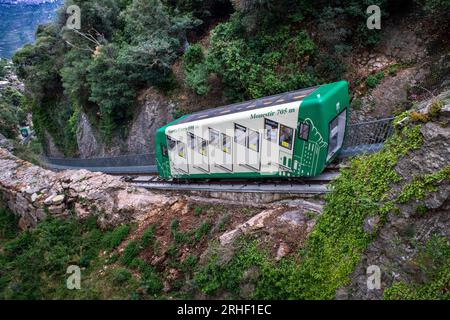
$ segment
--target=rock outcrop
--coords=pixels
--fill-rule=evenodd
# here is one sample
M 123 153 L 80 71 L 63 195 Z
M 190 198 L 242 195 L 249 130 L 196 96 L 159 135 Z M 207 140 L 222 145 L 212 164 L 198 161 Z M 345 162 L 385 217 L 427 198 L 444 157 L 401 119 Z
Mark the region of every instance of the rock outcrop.
M 2 202 L 20 217 L 19 225 L 23 229 L 33 227 L 48 214 L 60 217 L 74 215 L 78 218 L 83 219 L 90 215 L 97 215 L 99 226 L 106 227 L 137 219 L 139 215 L 156 212 L 177 201 L 177 197 L 168 197 L 154 194 L 146 190 L 135 188 L 120 180 L 120 178 L 84 170 L 70 170 L 56 173 L 31 164 L 15 157 L 5 149 L 0 149 L 0 193 L 3 197 Z
M 171 102 L 168 98 L 159 93 L 154 89 L 151 88 L 142 93 L 138 100 L 138 105 L 135 116 L 130 125 L 126 140 L 116 135 L 112 137 L 112 141 L 108 146 L 103 142 L 97 129 L 93 127 L 85 113 L 81 112 L 77 129 L 77 141 L 80 157 L 85 158 L 113 156 L 128 154 L 134 154 L 153 153 L 155 134 L 158 128 L 173 120 L 172 115 L 175 107 L 175 103 Z
M 131 154 L 154 153 L 154 146 L 155 136 L 157 129 L 173 120 L 172 114 L 176 105 L 153 89 L 149 89 L 139 99 L 141 106 L 140 112 L 137 115 L 133 121 L 126 142 L 127 153 Z
M 389 287 L 396 281 L 402 281 L 408 283 L 425 280 L 422 271 L 416 262 L 417 256 L 421 248 L 435 235 L 450 239 L 450 183 L 448 178 L 441 181 L 434 191 L 425 191 L 423 198 L 414 198 L 407 202 L 398 204 L 399 210 L 388 213 L 386 221 L 374 240 L 365 251 L 359 264 L 351 276 L 350 284 L 346 287 L 339 289 L 336 296 L 339 299 L 382 299 L 384 290 Z M 450 162 L 450 90 L 436 97 L 437 99 L 444 102 L 438 118 L 423 124 L 420 131 L 423 137 L 423 143 L 420 149 L 411 152 L 397 162 L 395 170 L 400 178 L 400 182 L 392 187 L 392 192 L 398 194 L 404 186 L 410 184 L 413 179 L 438 172 L 449 166 Z M 378 266 L 381 271 L 381 288 L 370 290 L 367 285 L 367 268 L 373 265 Z M 380 221 L 374 221 L 372 217 L 365 222 L 364 230 L 371 234 L 379 225 Z M 418 105 L 419 112 L 430 115 L 430 110 L 436 99 Z

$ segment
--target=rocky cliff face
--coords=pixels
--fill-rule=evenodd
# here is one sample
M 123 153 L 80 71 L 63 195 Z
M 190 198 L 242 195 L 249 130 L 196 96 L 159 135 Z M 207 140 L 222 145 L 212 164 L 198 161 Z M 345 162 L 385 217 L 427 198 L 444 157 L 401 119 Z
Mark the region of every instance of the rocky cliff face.
M 420 131 L 424 141 L 421 148 L 410 153 L 396 164 L 395 170 L 401 181 L 392 187 L 392 194 L 397 196 L 403 192 L 403 197 L 409 201 L 400 201 L 399 209 L 389 213 L 386 221 L 374 240 L 367 249 L 353 274 L 349 285 L 338 290 L 337 299 L 381 299 L 386 288 L 390 288 L 394 282 L 401 282 L 408 284 L 427 282 L 426 271 L 421 268 L 418 261 L 420 251 L 433 236 L 444 237 L 450 244 L 450 184 L 448 171 L 436 188 L 426 188 L 424 182 L 423 178 L 448 169 L 450 162 L 450 90 L 435 98 L 420 105 L 418 113 L 409 117 L 410 121 L 414 116 L 420 118 L 419 114 L 430 116 L 430 108 L 436 107 L 436 101 L 444 101 L 440 115 L 436 118 L 423 124 Z M 367 268 L 372 265 L 378 266 L 381 271 L 381 289 L 369 290 L 367 284 Z M 374 227 L 381 221 L 368 218 L 364 227 L 367 232 L 372 232 Z
M 77 140 L 80 156 L 82 158 L 113 156 L 125 154 L 133 154 L 154 153 L 154 141 L 156 130 L 173 119 L 172 115 L 176 104 L 155 90 L 151 88 L 141 94 L 138 100 L 138 107 L 135 116 L 130 125 L 128 133 L 125 139 L 115 136 L 109 145 L 104 145 L 96 128 L 92 126 L 86 114 L 81 113 L 79 119 L 77 133 Z
M 353 96 L 352 105 L 352 121 L 356 122 L 371 119 L 391 116 L 395 113 L 411 108 L 413 104 L 425 98 L 429 98 L 429 92 L 424 87 L 436 92 L 440 92 L 448 88 L 450 77 L 450 60 L 446 49 L 436 50 L 437 43 L 445 44 L 445 40 L 438 39 L 440 32 L 434 29 L 439 27 L 430 22 L 420 18 L 417 12 L 411 12 L 401 19 L 390 21 L 383 27 L 383 36 L 381 42 L 370 51 L 354 54 L 349 61 L 350 68 L 345 77 L 352 83 L 357 79 L 367 79 L 359 83 L 355 83 L 355 87 L 352 91 Z M 376 83 L 371 86 L 366 82 L 369 76 L 380 76 Z

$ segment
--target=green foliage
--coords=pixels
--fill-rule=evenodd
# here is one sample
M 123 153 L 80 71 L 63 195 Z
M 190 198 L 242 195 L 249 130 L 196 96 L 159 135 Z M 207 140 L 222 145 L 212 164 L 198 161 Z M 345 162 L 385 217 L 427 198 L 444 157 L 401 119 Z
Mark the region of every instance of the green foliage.
M 245 271 L 253 267 L 262 267 L 269 263 L 266 254 L 258 250 L 256 242 L 247 242 L 242 245 L 242 247 L 229 263 L 225 265 L 220 263 L 218 254 L 214 254 L 210 259 L 208 263 L 196 273 L 194 278 L 196 286 L 204 293 L 208 295 L 213 295 L 220 289 L 221 289 L 239 296 L 240 286 L 239 286 Z M 266 270 L 271 269 L 267 267 Z
M 187 85 L 199 95 L 203 95 L 209 92 L 210 88 L 207 81 L 208 79 L 208 67 L 204 64 L 198 64 L 188 71 L 185 72 L 185 80 Z
M 205 56 L 202 48 L 200 44 L 194 44 L 189 47 L 185 52 L 183 56 L 184 67 L 186 84 L 193 90 L 200 95 L 206 94 L 210 88 L 207 82 L 209 72 L 208 67 L 205 62 Z
M 428 112 L 430 117 L 436 117 L 441 113 L 442 109 L 444 106 L 444 102 L 441 100 L 437 99 L 433 99 L 429 108 L 429 112 Z
M 231 217 L 230 215 L 225 215 L 219 222 L 218 227 L 219 231 L 224 231 L 225 229 L 226 224 L 230 221 Z
M 0 133 L 4 135 L 7 139 L 14 139 L 18 134 L 18 127 L 25 122 L 26 118 L 26 114 L 23 107 L 22 102 L 23 97 L 21 93 L 12 87 L 7 87 L 0 90 Z
M 397 73 L 400 67 L 400 65 L 398 64 L 393 64 L 388 67 L 388 74 L 391 76 L 395 76 Z
M 351 107 L 356 110 L 360 110 L 362 107 L 362 100 L 359 98 L 354 98 L 352 101 Z
M 8 209 L 2 208 L 0 208 L 0 241 L 4 240 L 5 239 L 11 239 L 17 236 L 18 230 L 17 223 L 18 225 L 18 219 L 16 215 Z
M 72 129 L 76 112 L 83 111 L 90 115 L 89 120 L 99 128 L 105 141 L 109 142 L 114 134 L 126 134 L 126 128 L 131 118 L 138 91 L 151 85 L 167 90 L 173 87 L 173 76 L 171 72 L 171 64 L 179 55 L 187 31 L 201 23 L 189 15 L 184 15 L 168 10 L 160 0 L 138 0 L 132 1 L 98 0 L 93 1 L 81 0 L 76 2 L 83 13 L 82 29 L 78 32 L 65 28 L 65 8 L 75 3 L 71 0 L 66 0 L 64 6 L 58 13 L 58 22 L 38 28 L 36 44 L 26 46 L 17 52 L 13 59 L 19 75 L 24 81 L 27 88 L 29 103 L 33 108 L 38 135 L 41 141 L 45 141 L 45 130 L 53 137 L 57 146 L 67 155 L 76 155 L 76 142 Z
M 135 266 L 138 270 L 140 272 L 141 278 L 140 290 L 144 291 L 147 294 L 154 296 L 159 295 L 163 287 L 162 282 L 159 276 L 155 270 L 142 259 L 135 259 Z
M 201 223 L 199 227 L 196 229 L 185 232 L 181 232 L 178 230 L 179 226 L 179 222 L 177 219 L 173 219 L 170 227 L 172 236 L 176 244 L 192 244 L 201 240 L 204 236 L 208 235 L 211 228 L 211 223 L 207 221 Z
M 61 128 L 70 128 L 66 125 L 74 111 L 73 107 L 70 102 L 62 96 L 63 88 L 61 82 L 60 71 L 64 62 L 64 55 L 65 47 L 64 42 L 61 38 L 56 25 L 52 25 L 40 26 L 37 31 L 36 42 L 32 45 L 27 45 L 17 51 L 13 57 L 13 61 L 18 75 L 24 82 L 27 89 L 25 98 L 23 101 L 23 107 L 31 110 L 33 114 L 33 122 L 35 130 L 40 141 L 47 141 L 46 134 L 50 134 L 54 139 L 56 145 L 68 156 L 72 156 L 76 154 L 77 150 L 76 138 L 73 131 L 69 129 L 61 130 Z
M 448 12 L 449 9 L 450 11 L 450 1 L 448 0 L 418 0 L 416 1 L 422 5 L 423 5 L 424 9 L 429 12 L 435 14 Z
M 148 247 L 150 244 L 154 243 L 155 238 L 155 234 L 156 228 L 154 224 L 150 225 L 149 225 L 143 233 L 141 239 L 141 247 L 144 248 Z
M 104 247 L 111 250 L 116 248 L 128 235 L 130 231 L 130 226 L 128 225 L 120 225 L 113 230 L 108 232 L 103 239 L 103 247 Z
M 52 218 L 48 218 L 43 221 L 31 232 L 24 232 L 4 244 L 2 254 L 2 267 L 0 271 L 0 294 L 1 298 L 18 299 L 41 299 L 60 292 L 65 287 L 66 268 L 71 264 L 81 265 L 83 257 L 89 256 L 93 258 L 97 256 L 99 251 L 99 238 L 101 234 L 96 230 L 72 220 L 60 220 Z M 3 221 L 5 212 L 0 212 Z M 50 278 L 53 283 L 48 283 Z
M 141 267 L 140 270 L 142 277 L 143 280 L 141 286 L 147 294 L 154 295 L 159 295 L 163 287 L 162 282 L 160 277 L 153 268 L 147 265 L 144 266 L 146 267 Z
M 191 269 L 195 267 L 198 261 L 198 259 L 197 257 L 193 255 L 189 255 L 183 262 L 183 267 L 184 265 L 185 269 Z
M 411 182 L 404 186 L 397 198 L 399 203 L 406 203 L 412 200 L 423 200 L 428 193 L 431 193 L 436 191 L 440 183 L 445 180 L 450 180 L 450 165 L 441 170 L 431 174 L 426 174 L 426 175 L 413 178 Z
M 255 98 L 280 92 L 287 91 L 314 84 L 317 80 L 313 71 L 308 69 L 308 62 L 316 47 L 306 32 L 293 31 L 288 26 L 272 27 L 268 30 L 262 30 L 256 35 L 245 37 L 244 27 L 239 14 L 234 14 L 228 22 L 220 24 L 211 31 L 211 47 L 207 56 L 207 62 L 209 69 L 221 77 L 225 87 L 225 94 L 232 100 L 242 100 L 248 98 Z
M 40 222 L 34 230 L 17 233 L 17 220 L 11 212 L 1 209 L 0 217 L 0 299 L 120 299 L 133 297 L 146 298 L 154 298 L 162 291 L 162 281 L 154 269 L 141 259 L 132 257 L 136 256 L 137 241 L 131 241 L 127 246 L 122 254 L 116 252 L 109 258 L 98 254 L 104 250 L 105 245 L 110 248 L 117 246 L 128 233 L 128 227 L 121 226 L 109 232 L 104 233 L 97 226 L 95 217 L 89 218 L 82 222 L 71 219 L 62 220 L 50 217 Z M 67 274 L 66 270 L 69 265 L 77 265 L 82 267 L 82 290 L 67 290 L 66 285 Z M 113 266 L 119 259 L 124 261 L 138 274 L 137 280 L 127 268 Z M 105 263 L 110 265 L 106 273 L 103 272 Z
M 427 280 L 423 283 L 407 283 L 400 281 L 394 282 L 392 286 L 386 289 L 383 296 L 384 299 L 393 300 L 450 300 L 450 294 L 448 288 L 450 285 L 450 248 L 445 237 L 434 235 L 430 239 L 420 250 L 417 260 L 417 264 L 425 275 Z
M 4 77 L 6 75 L 6 71 L 5 68 L 8 64 L 8 61 L 6 59 L 0 58 L 0 79 Z
M 185 69 L 190 69 L 199 64 L 203 62 L 204 62 L 205 56 L 202 48 L 200 44 L 194 44 L 190 46 L 189 46 L 187 50 L 185 52 L 183 56 L 183 60 Z
M 373 89 L 374 88 L 376 87 L 385 76 L 385 73 L 382 71 L 379 72 L 373 75 L 369 75 L 366 79 L 366 86 Z
M 200 216 L 202 214 L 203 210 L 204 209 L 200 206 L 196 206 L 194 209 L 194 215 L 196 216 Z
M 208 234 L 211 228 L 211 226 L 209 222 L 203 222 L 200 226 L 195 232 L 194 237 L 196 241 L 198 241 Z
M 122 258 L 121 259 L 121 263 L 125 265 L 125 266 L 129 266 L 132 262 L 134 258 L 138 256 L 140 251 L 141 251 L 141 248 L 138 242 L 134 240 L 130 240 L 132 241 L 129 241 L 123 252 Z
M 119 268 L 117 269 L 113 269 L 112 271 L 113 283 L 116 285 L 122 285 L 130 280 L 132 277 L 131 273 L 126 269 L 124 268 Z

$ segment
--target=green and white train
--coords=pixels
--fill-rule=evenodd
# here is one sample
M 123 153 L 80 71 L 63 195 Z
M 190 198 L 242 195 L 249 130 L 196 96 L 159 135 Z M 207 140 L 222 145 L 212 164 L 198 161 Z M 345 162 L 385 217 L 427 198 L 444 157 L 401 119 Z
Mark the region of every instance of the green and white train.
M 243 178 L 247 179 L 277 177 L 298 177 L 319 175 L 324 169 L 338 154 L 342 147 L 348 122 L 349 106 L 348 84 L 344 80 L 335 83 L 309 88 L 198 112 L 184 116 L 158 129 L 156 136 L 156 158 L 159 176 L 166 179 L 173 178 L 201 179 L 218 178 Z

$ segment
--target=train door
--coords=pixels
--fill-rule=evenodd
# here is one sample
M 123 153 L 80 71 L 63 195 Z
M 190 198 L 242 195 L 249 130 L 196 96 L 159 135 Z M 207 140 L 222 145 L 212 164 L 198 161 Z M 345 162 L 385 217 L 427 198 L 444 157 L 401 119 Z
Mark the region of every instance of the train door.
M 220 162 L 219 157 L 221 156 L 221 152 L 220 135 L 219 131 L 215 130 L 216 129 L 209 128 L 209 134 L 208 132 L 209 138 L 208 147 L 209 156 L 209 160 L 210 166 L 216 166 Z
M 260 133 L 257 131 L 250 129 L 248 129 L 247 140 L 247 160 L 246 164 L 251 168 L 256 171 L 260 171 Z
M 204 172 L 209 172 L 208 148 L 206 140 L 200 137 L 196 136 L 192 133 L 188 131 L 188 142 L 191 149 L 192 161 L 192 166 L 197 169 Z
M 167 137 L 168 152 L 174 174 L 185 174 L 189 172 L 188 167 L 187 155 L 186 150 L 186 146 L 183 142 Z
M 260 171 L 260 159 L 259 155 L 260 147 L 259 143 L 260 141 L 259 133 L 244 126 L 237 124 L 234 125 L 235 145 L 235 163 L 239 164 L 249 169 L 256 171 Z
M 292 128 L 282 124 L 280 124 L 279 147 L 280 145 L 278 162 L 281 168 L 290 170 L 292 168 L 293 154 L 294 133 L 295 130 Z
M 226 171 L 231 172 L 233 171 L 233 155 L 232 138 L 224 133 L 220 133 L 219 142 L 216 149 L 215 158 L 215 162 L 216 166 Z
M 241 165 L 246 163 L 246 152 L 247 132 L 247 128 L 243 126 L 238 124 L 234 124 L 234 163 Z
M 261 159 L 261 173 L 272 174 L 278 171 L 278 159 L 279 153 L 278 140 L 279 126 L 278 122 L 268 119 L 264 119 L 264 130 L 261 145 L 260 159 Z

